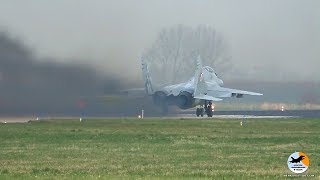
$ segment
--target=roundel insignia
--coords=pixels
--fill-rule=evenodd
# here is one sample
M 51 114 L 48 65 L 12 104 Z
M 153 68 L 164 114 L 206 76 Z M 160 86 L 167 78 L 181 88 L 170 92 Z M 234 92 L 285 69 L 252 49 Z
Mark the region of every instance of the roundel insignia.
M 308 168 L 310 163 L 309 160 L 308 156 L 305 153 L 301 152 L 294 152 L 296 153 L 292 153 L 288 158 L 288 167 L 292 172 L 297 173 L 301 173 L 305 172 Z

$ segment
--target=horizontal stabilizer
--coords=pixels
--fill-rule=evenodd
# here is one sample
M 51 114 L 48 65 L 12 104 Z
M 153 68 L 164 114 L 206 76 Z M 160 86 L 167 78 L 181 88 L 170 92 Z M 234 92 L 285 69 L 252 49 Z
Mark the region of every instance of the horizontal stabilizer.
M 196 96 L 193 98 L 205 100 L 216 101 L 222 101 L 222 99 L 213 97 L 214 96 L 203 95 L 200 95 Z

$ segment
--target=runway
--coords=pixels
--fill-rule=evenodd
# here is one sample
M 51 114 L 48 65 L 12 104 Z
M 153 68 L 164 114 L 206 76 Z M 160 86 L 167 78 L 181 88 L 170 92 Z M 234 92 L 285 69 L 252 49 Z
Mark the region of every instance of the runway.
M 29 116 L 31 117 L 25 116 L 27 117 L 0 117 L 0 123 L 23 123 L 27 122 L 31 120 L 36 120 L 36 118 Z
M 297 110 L 275 111 L 277 110 L 272 111 L 268 110 L 269 111 L 215 111 L 212 118 L 233 119 L 243 119 L 256 118 L 254 119 L 263 118 L 320 118 L 320 110 Z M 37 116 L 33 116 L 12 116 L 0 117 L 0 123 L 25 123 L 31 120 L 33 121 L 37 120 Z M 167 116 L 161 118 L 174 118 L 172 119 L 181 118 L 197 118 L 193 110 L 186 110 L 188 111 L 183 111 L 171 113 Z M 85 119 L 92 118 L 134 118 L 138 116 L 131 115 L 133 116 L 113 115 L 111 116 L 107 114 L 103 114 L 95 115 L 94 114 L 83 118 Z M 80 117 L 76 115 L 69 115 L 61 115 L 57 116 L 53 115 L 40 117 L 39 120 L 60 119 L 79 119 Z M 148 115 L 146 111 L 145 118 L 159 118 L 157 117 Z M 208 118 L 205 114 L 203 118 Z
M 256 118 L 281 118 L 279 117 L 286 118 L 292 117 L 311 118 L 320 118 L 320 110 L 287 110 L 283 111 L 277 110 L 261 110 L 259 111 L 215 111 L 213 114 L 214 117 L 239 118 L 247 117 Z M 192 116 L 196 117 L 194 111 L 188 110 L 180 113 L 179 114 L 179 115 L 184 116 Z
M 210 118 L 228 119 L 260 119 L 265 118 L 269 119 L 276 118 L 300 118 L 297 116 L 265 116 L 249 115 L 214 115 Z M 197 117 L 196 115 L 192 114 L 185 114 L 181 115 L 177 114 L 178 115 L 172 117 L 175 118 L 173 117 L 178 118 L 209 118 L 206 115 L 202 117 Z

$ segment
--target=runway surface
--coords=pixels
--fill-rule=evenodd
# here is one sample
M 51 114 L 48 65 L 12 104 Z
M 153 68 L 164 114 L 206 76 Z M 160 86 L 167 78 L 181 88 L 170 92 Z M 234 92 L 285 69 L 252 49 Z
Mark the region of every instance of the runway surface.
M 276 111 L 272 111 L 267 111 L 215 111 L 212 118 L 236 118 L 240 119 L 245 118 L 302 118 L 320 118 L 320 110 L 296 110 Z M 0 123 L 22 123 L 38 119 L 34 116 L 7 116 L 5 117 L 0 117 Z M 187 111 L 183 111 L 176 113 L 172 113 L 167 116 L 161 118 L 197 118 L 193 110 L 189 110 Z M 75 115 L 69 116 L 71 115 L 59 116 L 50 115 L 42 117 L 39 117 L 39 120 L 48 119 L 80 119 L 80 117 Z M 103 115 L 95 116 L 94 115 L 87 117 L 83 118 L 127 118 L 125 117 L 132 118 L 136 116 L 123 116 L 119 115 L 113 116 Z M 153 117 L 151 116 L 146 116 L 147 117 Z M 206 115 L 203 117 L 207 117 Z
M 213 113 L 214 117 L 236 117 L 240 118 L 245 117 L 254 117 L 259 118 L 257 117 L 266 118 L 270 118 L 275 117 L 273 118 L 284 117 L 293 117 L 312 118 L 320 118 L 320 110 L 287 110 L 283 111 L 277 110 L 267 110 L 263 111 L 216 111 Z M 195 116 L 195 112 L 193 111 L 188 110 L 180 113 L 179 114 L 179 115 L 184 116 L 184 115 L 189 116 Z

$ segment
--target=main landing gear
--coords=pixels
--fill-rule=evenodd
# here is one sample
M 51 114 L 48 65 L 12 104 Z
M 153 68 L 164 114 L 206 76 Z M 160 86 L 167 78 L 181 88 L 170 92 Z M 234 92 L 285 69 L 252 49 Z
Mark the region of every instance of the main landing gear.
M 204 106 L 201 105 L 199 109 L 198 107 L 196 110 L 196 116 L 199 117 L 199 116 L 203 117 L 204 113 L 205 112 L 208 117 L 212 117 L 213 115 L 212 102 L 209 101 L 208 103 L 206 100 Z
M 196 116 L 199 117 L 199 116 L 203 117 L 204 113 L 204 109 L 201 105 L 201 107 L 196 109 Z
M 212 104 L 210 101 L 209 104 L 204 107 L 206 107 L 205 110 L 206 108 L 206 113 L 208 117 L 212 117 L 213 115 Z

